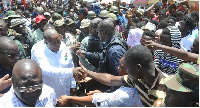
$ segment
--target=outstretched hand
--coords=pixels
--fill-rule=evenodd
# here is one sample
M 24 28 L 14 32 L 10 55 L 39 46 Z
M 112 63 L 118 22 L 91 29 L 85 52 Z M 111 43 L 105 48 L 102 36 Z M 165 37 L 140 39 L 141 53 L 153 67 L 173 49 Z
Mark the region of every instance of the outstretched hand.
M 70 100 L 69 102 L 70 96 L 62 95 L 64 96 L 60 96 L 57 100 L 57 106 L 62 107 L 70 107 Z
M 78 82 L 85 78 L 85 76 L 84 72 L 81 67 L 75 67 L 77 68 L 73 68 L 72 73 L 73 71 L 73 75 L 76 81 Z
M 155 42 L 151 40 L 146 41 L 148 40 L 144 40 L 142 41 L 142 45 L 143 45 L 149 48 L 149 49 L 153 49 L 156 50 L 160 49 L 160 44 Z
M 0 91 L 1 91 L 7 88 L 7 87 L 9 87 L 10 85 L 12 85 L 12 78 L 9 78 L 9 74 L 6 74 L 5 76 L 0 79 Z M 8 78 L 9 78 L 9 79 Z

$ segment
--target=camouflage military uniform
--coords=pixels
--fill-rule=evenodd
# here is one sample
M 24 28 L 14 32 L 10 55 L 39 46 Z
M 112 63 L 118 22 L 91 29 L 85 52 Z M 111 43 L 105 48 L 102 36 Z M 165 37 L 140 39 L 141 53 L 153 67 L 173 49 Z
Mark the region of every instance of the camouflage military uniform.
M 19 59 L 22 60 L 20 59 L 30 58 L 31 52 L 30 54 L 32 43 L 32 38 L 30 33 L 26 32 L 25 35 L 26 36 L 21 36 L 23 35 L 16 32 L 16 31 L 12 29 L 8 29 L 8 36 L 12 38 L 13 38 L 13 40 L 17 43 L 19 51 L 20 51 Z M 24 49 L 24 44 L 27 44 L 28 46 L 28 48 Z
M 184 93 L 187 92 L 191 92 L 199 94 L 199 66 L 198 64 L 184 63 L 180 65 L 178 70 L 177 74 L 171 77 L 165 78 L 164 81 L 166 86 L 170 89 L 175 91 Z M 165 106 L 164 100 L 166 99 L 163 98 L 159 98 L 161 99 L 157 99 L 154 103 L 153 106 L 156 107 L 160 107 Z M 168 99 L 167 97 L 166 100 Z M 167 95 L 169 95 L 168 93 Z
M 80 42 L 86 37 L 90 35 L 82 32 L 80 34 L 76 36 L 76 40 L 79 42 Z

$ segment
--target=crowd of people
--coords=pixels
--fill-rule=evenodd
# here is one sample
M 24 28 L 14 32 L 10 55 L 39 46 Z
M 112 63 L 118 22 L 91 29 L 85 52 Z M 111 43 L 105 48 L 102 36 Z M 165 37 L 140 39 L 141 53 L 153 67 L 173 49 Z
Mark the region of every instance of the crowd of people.
M 199 14 L 197 5 L 194 10 L 189 4 L 189 1 L 175 2 L 164 0 L 159 1 L 151 5 L 144 6 L 137 6 L 118 0 L 108 3 L 104 3 L 98 0 L 92 2 L 81 0 L 39 0 L 11 0 L 10 2 L 6 1 L 0 1 L 0 93 L 0 106 L 5 107 L 81 107 L 85 106 L 108 107 L 159 107 L 163 106 L 170 107 L 199 107 Z

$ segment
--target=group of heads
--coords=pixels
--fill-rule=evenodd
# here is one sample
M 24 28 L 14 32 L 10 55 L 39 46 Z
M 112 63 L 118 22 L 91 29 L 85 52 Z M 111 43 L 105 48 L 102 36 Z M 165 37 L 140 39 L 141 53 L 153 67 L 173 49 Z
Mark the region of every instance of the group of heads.
M 0 48 L 1 52 L 0 53 L 0 66 L 6 69 L 11 69 L 12 71 L 12 78 L 13 86 L 14 92 L 17 97 L 26 105 L 34 107 L 38 99 L 41 94 L 42 90 L 42 74 L 41 69 L 37 63 L 33 60 L 29 59 L 25 59 L 18 61 L 19 52 L 18 47 L 14 40 L 13 40 L 9 37 L 4 36 L 0 37 Z
M 165 100 L 165 106 L 172 107 L 185 107 L 198 106 L 199 100 L 199 65 L 190 63 L 184 63 L 179 66 L 179 69 L 175 75 L 164 80 L 167 90 Z M 140 45 L 137 45 L 128 50 L 125 54 L 124 59 L 124 64 L 126 68 L 126 71 L 129 76 L 132 80 L 142 79 L 145 80 L 146 73 L 150 74 L 150 70 L 155 67 L 154 66 L 153 60 L 152 58 L 153 56 L 150 50 L 144 46 Z

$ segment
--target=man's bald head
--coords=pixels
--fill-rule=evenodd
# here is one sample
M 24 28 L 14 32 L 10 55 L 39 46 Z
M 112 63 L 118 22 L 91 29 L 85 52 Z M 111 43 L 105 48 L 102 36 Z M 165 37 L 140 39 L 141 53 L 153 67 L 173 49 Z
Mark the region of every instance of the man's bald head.
M 54 29 L 48 29 L 44 31 L 44 41 L 48 48 L 53 52 L 58 52 L 61 44 L 62 36 Z
M 0 37 L 0 51 L 3 53 L 7 53 L 12 52 L 12 51 L 17 49 L 18 51 L 18 47 L 15 41 L 9 37 L 3 36 L 4 37 Z
M 12 73 L 13 88 L 16 95 L 23 103 L 27 105 L 32 107 L 35 106 L 36 103 L 38 99 L 42 92 L 42 74 L 41 69 L 37 63 L 33 60 L 29 59 L 25 59 L 18 61 L 14 66 Z
M 104 30 L 109 30 L 107 31 L 111 30 L 114 30 L 114 24 L 110 22 L 112 21 L 108 19 L 106 19 L 100 22 L 98 27 L 102 28 Z
M 48 29 L 44 31 L 44 39 L 48 39 L 52 37 L 54 35 L 59 33 L 54 29 Z
M 98 25 L 102 20 L 101 18 L 95 18 L 91 21 L 90 25 L 91 23 L 91 26 L 93 26 L 97 27 Z
M 8 29 L 7 24 L 3 19 L 0 19 L 0 36 L 6 36 L 7 34 Z
M 26 76 L 24 77 L 22 78 L 31 78 L 30 80 L 34 79 L 35 78 L 39 78 L 41 81 L 42 75 L 41 69 L 40 67 L 34 60 L 28 59 L 24 59 L 19 61 L 14 65 L 12 75 L 13 81 L 15 81 L 15 79 L 19 79 L 23 76 Z M 28 80 L 30 79 L 25 79 Z

